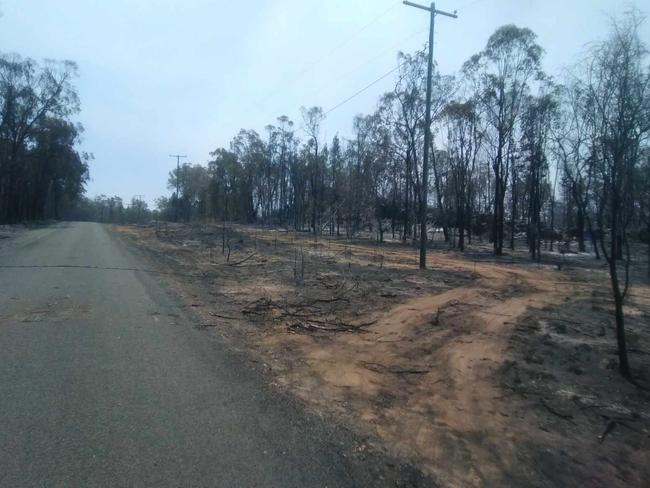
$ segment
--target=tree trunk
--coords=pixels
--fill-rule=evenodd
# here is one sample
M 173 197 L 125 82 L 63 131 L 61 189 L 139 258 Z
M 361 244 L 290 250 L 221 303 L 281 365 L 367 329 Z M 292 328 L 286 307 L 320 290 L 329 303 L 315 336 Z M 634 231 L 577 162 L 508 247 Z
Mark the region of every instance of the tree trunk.
M 588 230 L 592 244 L 595 254 L 595 258 L 600 261 L 600 254 L 598 249 L 597 240 L 593 227 L 592 223 L 591 218 L 587 216 L 586 218 Z
M 495 255 L 501 255 L 501 250 L 499 246 L 499 204 L 500 198 L 499 194 L 500 182 L 500 177 L 497 163 L 494 168 L 495 173 L 494 206 L 493 227 L 492 231 L 493 237 L 493 246 Z
M 511 229 L 510 244 L 510 248 L 513 252 L 515 249 L 515 241 L 516 221 L 517 213 L 516 215 L 517 205 L 517 195 L 516 174 L 514 171 L 512 174 L 512 192 L 511 205 L 512 203 L 511 212 Z
M 434 184 L 436 192 L 436 200 L 439 209 L 442 215 L 443 222 L 442 223 L 444 239 L 445 243 L 449 243 L 449 233 L 447 217 L 447 213 L 444 206 L 443 207 L 440 177 L 438 171 L 435 153 L 431 147 L 432 158 L 431 156 L 433 175 L 434 173 Z
M 609 271 L 615 307 L 615 316 L 617 341 L 620 373 L 626 378 L 630 378 L 630 373 L 627 352 L 624 322 L 623 303 L 624 297 L 620 289 L 617 265 L 617 257 L 620 253 L 619 244 L 619 239 L 620 233 L 618 227 L 619 221 L 618 212 L 619 204 L 618 195 L 614 194 L 612 199 L 611 218 L 610 253 L 608 259 Z M 600 235 L 600 241 L 603 246 L 603 253 L 607 256 L 604 246 L 604 235 Z
M 579 252 L 585 252 L 586 250 L 585 244 L 584 227 L 585 227 L 584 222 L 584 212 L 581 206 L 578 204 L 577 227 L 577 236 L 579 248 Z
M 616 331 L 620 372 L 624 377 L 629 378 L 630 374 L 627 352 L 625 331 L 624 324 L 623 299 L 618 280 L 616 265 L 616 259 L 613 257 L 616 251 L 614 241 L 616 240 L 612 238 L 612 255 L 610 258 L 610 274 L 615 305 L 615 311 Z
M 505 225 L 505 196 L 504 185 L 500 183 L 500 191 L 499 212 L 498 227 L 497 236 L 498 244 L 497 255 L 501 256 L 503 253 L 504 229 Z
M 410 158 L 411 157 L 407 156 L 406 164 L 407 168 L 407 172 L 405 186 L 405 208 L 404 212 L 403 233 L 403 239 L 405 242 L 410 234 L 410 221 L 409 223 L 410 215 L 410 193 L 411 187 L 410 183 L 411 173 L 411 163 Z
M 340 208 L 337 208 L 336 213 L 336 236 L 339 237 L 340 237 Z

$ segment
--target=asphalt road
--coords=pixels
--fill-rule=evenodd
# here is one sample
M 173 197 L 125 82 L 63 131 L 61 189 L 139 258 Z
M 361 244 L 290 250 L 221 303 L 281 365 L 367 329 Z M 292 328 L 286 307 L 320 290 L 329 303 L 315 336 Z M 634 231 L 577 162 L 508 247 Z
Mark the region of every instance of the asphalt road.
M 402 477 L 418 478 L 412 472 L 395 474 L 400 468 L 385 469 L 385 458 L 358 454 L 353 435 L 310 415 L 286 397 L 272 391 L 241 355 L 230 351 L 225 344 L 192 326 L 192 320 L 156 274 L 138 270 L 144 265 L 102 225 L 90 223 L 64 223 L 25 232 L 0 244 L 0 487 L 118 487 L 145 486 L 166 487 L 313 487 L 402 485 Z

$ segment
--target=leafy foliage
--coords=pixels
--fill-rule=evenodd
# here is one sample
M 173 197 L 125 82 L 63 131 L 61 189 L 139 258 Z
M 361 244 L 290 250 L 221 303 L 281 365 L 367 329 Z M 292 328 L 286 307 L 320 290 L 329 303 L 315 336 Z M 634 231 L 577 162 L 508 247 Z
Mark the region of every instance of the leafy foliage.
M 65 210 L 71 207 L 83 193 L 84 185 L 88 178 L 88 162 L 91 156 L 87 154 L 80 154 L 75 148 L 83 131 L 81 126 L 72 122 L 70 118 L 79 111 L 79 100 L 72 82 L 77 70 L 76 65 L 70 61 L 59 62 L 49 61 L 42 64 L 13 55 L 0 55 L 0 222 L 53 218 L 59 218 Z

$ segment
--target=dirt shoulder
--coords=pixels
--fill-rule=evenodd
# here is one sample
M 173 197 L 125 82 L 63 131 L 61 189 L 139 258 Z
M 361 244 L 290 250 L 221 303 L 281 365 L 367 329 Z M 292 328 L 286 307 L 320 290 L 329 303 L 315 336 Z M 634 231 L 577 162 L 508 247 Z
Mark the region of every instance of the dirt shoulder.
M 598 265 L 558 271 L 555 267 L 469 259 L 451 252 L 432 252 L 427 270 L 417 270 L 417 252 L 409 246 L 323 238 L 316 241 L 308 235 L 238 226 L 226 230 L 214 225 L 190 226 L 169 224 L 163 227 L 114 227 L 115 232 L 142 248 L 160 268 L 171 272 L 165 276 L 201 318 L 203 327 L 231 339 L 233 346 L 251 350 L 270 371 L 274 384 L 301 399 L 311 409 L 370 436 L 394 454 L 413 462 L 443 486 L 643 486 L 650 477 L 650 396 L 619 377 L 615 369 L 615 339 L 605 276 Z M 636 286 L 627 309 L 632 365 L 643 382 L 650 377 L 650 288 Z
M 6 244 L 14 239 L 23 235 L 28 231 L 28 227 L 21 225 L 0 225 L 0 249 Z

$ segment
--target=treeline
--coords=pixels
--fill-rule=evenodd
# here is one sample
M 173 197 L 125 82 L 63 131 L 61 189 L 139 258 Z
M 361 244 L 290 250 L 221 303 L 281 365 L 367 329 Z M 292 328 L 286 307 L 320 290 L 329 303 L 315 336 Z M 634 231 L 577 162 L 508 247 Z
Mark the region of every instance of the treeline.
M 136 196 L 132 198 L 130 202 L 125 204 L 122 198 L 118 196 L 108 197 L 104 195 L 100 195 L 92 199 L 85 197 L 79 198 L 75 205 L 67 210 L 64 217 L 69 220 L 80 221 L 90 221 L 104 223 L 127 224 L 125 223 L 136 224 L 145 223 L 155 219 L 160 219 L 158 212 L 150 210 L 147 203 L 140 197 Z
M 49 61 L 41 63 L 15 55 L 0 55 L 0 223 L 13 223 L 25 220 L 60 218 L 63 212 L 72 207 L 84 191 L 84 185 L 88 178 L 88 154 L 80 154 L 76 148 L 83 128 L 72 121 L 72 117 L 79 112 L 79 100 L 72 82 L 77 73 L 75 63 Z
M 639 16 L 633 12 L 613 25 L 608 39 L 594 46 L 585 60 L 560 84 L 541 70 L 543 51 L 531 30 L 509 25 L 500 28 L 490 37 L 484 50 L 471 57 L 456 76 L 434 73 L 432 115 L 432 157 L 429 182 L 428 216 L 430 233 L 439 230 L 446 241 L 462 250 L 474 236 L 489 239 L 497 256 L 515 245 L 515 237 L 523 236 L 533 258 L 538 258 L 543 240 L 575 239 L 580 252 L 590 247 L 599 257 L 604 251 L 597 241 L 609 233 L 616 233 L 614 254 L 620 256 L 629 236 L 647 239 L 650 216 L 648 200 L 650 166 L 647 146 L 649 99 L 646 47 L 638 40 Z M 253 130 L 241 130 L 228 147 L 215 150 L 206 166 L 186 164 L 170 173 L 169 188 L 175 191 L 178 180 L 179 194 L 157 201 L 163 218 L 231 220 L 286 225 L 313 232 L 351 235 L 370 229 L 382 241 L 385 232 L 405 240 L 417 238 L 417 211 L 421 196 L 426 76 L 426 55 L 419 52 L 400 55 L 398 76 L 393 90 L 381 97 L 375 113 L 354 117 L 352 138 L 322 141 L 320 128 L 325 116 L 319 106 L 302 110 L 301 130 L 284 115 L 262 135 Z

